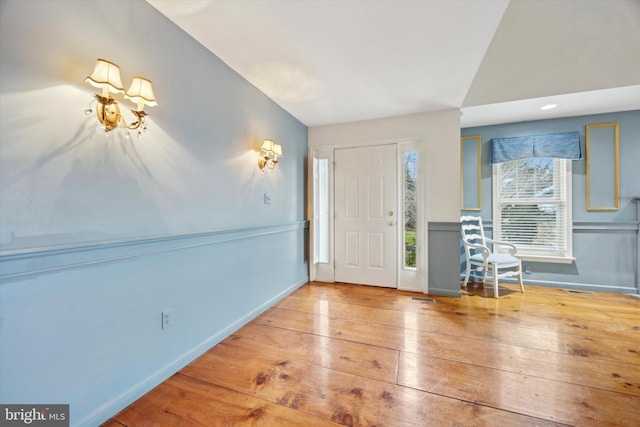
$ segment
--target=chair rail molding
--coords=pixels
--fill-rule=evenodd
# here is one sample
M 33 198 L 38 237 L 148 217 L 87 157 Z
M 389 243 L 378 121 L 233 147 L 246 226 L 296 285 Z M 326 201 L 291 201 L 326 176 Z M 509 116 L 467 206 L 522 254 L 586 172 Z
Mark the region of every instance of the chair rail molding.
M 113 262 L 131 258 L 194 248 L 202 246 L 213 245 L 236 240 L 306 229 L 309 225 L 306 220 L 247 227 L 222 229 L 197 233 L 188 233 L 146 238 L 140 238 L 112 241 L 94 242 L 61 246 L 0 251 L 0 279 L 4 280 L 31 274 L 39 274 L 52 271 L 80 267 L 93 264 Z

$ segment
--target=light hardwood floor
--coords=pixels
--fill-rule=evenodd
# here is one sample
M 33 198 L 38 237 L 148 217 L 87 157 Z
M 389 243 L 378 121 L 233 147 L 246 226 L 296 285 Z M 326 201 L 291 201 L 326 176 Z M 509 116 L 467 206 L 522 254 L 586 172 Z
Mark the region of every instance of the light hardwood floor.
M 319 426 L 336 425 L 359 426 L 529 426 L 563 425 L 581 426 L 640 426 L 640 301 L 632 296 L 606 293 L 574 293 L 558 289 L 527 287 L 523 295 L 514 286 L 500 285 L 500 299 L 493 298 L 491 287 L 470 287 L 462 298 L 432 297 L 434 302 L 424 301 L 425 295 L 374 287 L 339 284 L 308 283 L 270 309 L 108 421 L 104 426 Z

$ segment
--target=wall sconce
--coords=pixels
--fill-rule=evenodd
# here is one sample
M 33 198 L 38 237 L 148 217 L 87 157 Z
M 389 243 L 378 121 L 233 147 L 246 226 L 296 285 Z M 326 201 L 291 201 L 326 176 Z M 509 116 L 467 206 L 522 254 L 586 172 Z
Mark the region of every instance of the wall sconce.
M 122 84 L 118 65 L 103 59 L 98 59 L 92 74 L 84 80 L 96 88 L 102 89 L 101 95 L 94 94 L 96 102 L 96 114 L 98 119 L 102 124 L 106 133 L 118 127 L 127 129 L 126 133 L 129 137 L 129 130 L 138 129 L 138 137 L 143 129 L 146 133 L 147 127 L 145 121 L 146 114 L 143 109 L 145 104 L 151 106 L 158 106 L 153 90 L 151 80 L 135 75 L 129 89 L 125 92 Z M 121 115 L 119 106 L 115 99 L 111 98 L 110 93 L 124 93 L 124 97 L 137 104 L 137 109 L 132 111 L 137 120 L 128 125 Z M 90 108 L 84 112 L 88 114 L 92 113 L 92 109 Z
M 260 150 L 258 161 L 258 165 L 260 169 L 264 171 L 264 168 L 275 169 L 277 165 L 278 161 L 278 157 L 283 157 L 281 145 L 274 142 L 273 140 L 265 139 Z

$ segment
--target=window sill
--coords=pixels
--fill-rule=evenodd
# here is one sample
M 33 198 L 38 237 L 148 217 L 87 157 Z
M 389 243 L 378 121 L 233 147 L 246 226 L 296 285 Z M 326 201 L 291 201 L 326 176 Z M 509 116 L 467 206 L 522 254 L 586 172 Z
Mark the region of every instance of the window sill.
M 543 256 L 537 255 L 523 255 L 517 254 L 516 257 L 523 261 L 533 262 L 548 263 L 553 263 L 570 264 L 574 262 L 576 258 L 570 257 Z

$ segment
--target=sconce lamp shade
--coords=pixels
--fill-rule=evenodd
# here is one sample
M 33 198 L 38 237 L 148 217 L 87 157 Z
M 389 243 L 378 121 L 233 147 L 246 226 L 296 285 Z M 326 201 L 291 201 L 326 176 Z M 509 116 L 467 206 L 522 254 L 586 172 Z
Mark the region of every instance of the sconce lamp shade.
M 124 93 L 124 88 L 122 84 L 119 70 L 119 66 L 109 61 L 102 59 L 98 59 L 92 74 L 85 79 L 86 82 L 97 88 L 101 88 L 103 91 L 103 97 L 108 97 L 109 92 L 114 93 Z
M 276 143 L 271 140 L 267 139 L 265 139 L 262 145 L 261 150 L 262 151 L 269 155 L 274 155 L 278 157 L 282 157 L 282 148 L 280 144 Z
M 265 139 L 262 145 L 261 150 L 265 152 L 269 153 L 273 152 L 274 143 L 272 140 L 266 139 Z
M 280 144 L 274 143 L 273 142 L 273 147 L 272 152 L 278 157 L 282 157 L 282 148 Z
M 130 87 L 125 94 L 125 98 L 128 99 L 137 104 L 138 108 L 138 112 L 142 110 L 144 105 L 154 106 L 158 105 L 156 101 L 152 86 L 152 82 L 144 77 L 134 76 L 132 83 Z

